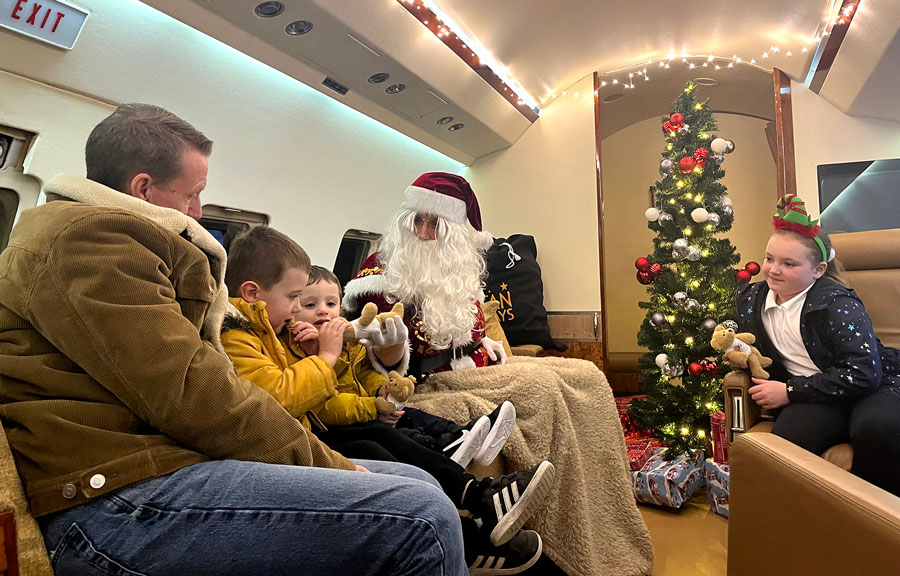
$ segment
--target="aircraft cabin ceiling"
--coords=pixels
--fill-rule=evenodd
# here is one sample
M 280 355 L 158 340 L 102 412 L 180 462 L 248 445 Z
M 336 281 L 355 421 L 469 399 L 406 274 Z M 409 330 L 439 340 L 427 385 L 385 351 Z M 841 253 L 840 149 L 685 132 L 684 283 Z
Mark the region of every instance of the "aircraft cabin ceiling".
M 841 0 L 759 0 L 735 2 L 688 0 L 577 1 L 515 0 L 286 0 L 279 3 L 259 0 L 143 0 L 158 9 L 465 164 L 511 145 L 526 131 L 540 109 L 549 106 L 572 85 L 597 70 L 603 82 L 598 98 L 612 100 L 601 109 L 604 137 L 639 120 L 664 113 L 685 80 L 710 76 L 719 86 L 699 91 L 701 97 L 711 96 L 713 109 L 772 119 L 771 70 L 776 67 L 802 83 L 841 9 Z M 843 74 L 840 82 L 828 79 L 820 94 L 847 112 L 900 120 L 894 104 L 899 74 L 884 73 L 897 66 L 899 15 L 894 0 L 863 0 L 845 40 L 864 56 L 864 67 L 839 56 L 833 68 Z M 521 102 L 505 97 L 450 48 L 454 41 L 477 54 L 476 63 L 499 74 L 493 84 L 514 89 Z M 425 13 L 439 16 L 440 30 L 424 17 Z M 403 83 L 405 89 L 392 95 L 386 88 Z M 386 81 L 373 83 L 373 74 L 388 73 Z M 881 83 L 870 83 L 871 75 L 880 73 Z M 341 86 L 326 87 L 332 79 Z M 272 17 L 260 17 L 258 8 Z

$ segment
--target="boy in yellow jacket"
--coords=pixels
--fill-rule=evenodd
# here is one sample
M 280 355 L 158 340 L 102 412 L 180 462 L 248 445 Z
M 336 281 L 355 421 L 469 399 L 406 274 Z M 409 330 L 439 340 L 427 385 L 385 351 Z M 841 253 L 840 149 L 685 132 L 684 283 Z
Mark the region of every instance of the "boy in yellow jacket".
M 391 425 L 401 416 L 394 413 L 382 420 L 369 418 L 368 402 L 374 406 L 374 396 L 386 377 L 365 366 L 365 352 L 356 346 L 352 355 L 342 344 L 346 321 L 339 317 L 340 297 L 336 296 L 333 315 L 313 322 L 293 322 L 293 316 L 302 312 L 302 297 L 315 293 L 322 282 L 307 286 L 308 268 L 296 254 L 303 250 L 283 234 L 259 226 L 236 238 L 231 246 L 225 280 L 234 309 L 241 315 L 227 322 L 221 340 L 239 375 L 271 392 L 293 415 L 319 421 L 318 416 L 360 418 L 358 423 L 315 431 L 334 450 L 352 442 L 374 442 L 389 453 L 385 458 L 419 466 L 434 476 L 450 499 L 482 522 L 480 531 L 467 521 L 463 524 L 467 557 L 474 566 L 470 573 L 486 573 L 474 565 L 491 555 L 504 557 L 504 573 L 515 574 L 536 563 L 541 551 L 540 537 L 534 532 L 520 528 L 539 508 L 544 495 L 550 489 L 555 469 L 547 460 L 532 469 L 478 481 L 453 460 L 414 441 Z M 381 360 L 393 353 L 392 365 L 403 360 L 396 353 L 396 341 L 383 341 L 372 350 Z M 339 373 L 349 373 L 353 384 L 339 384 Z M 354 392 L 366 392 L 368 400 Z M 338 389 L 354 389 L 345 393 Z

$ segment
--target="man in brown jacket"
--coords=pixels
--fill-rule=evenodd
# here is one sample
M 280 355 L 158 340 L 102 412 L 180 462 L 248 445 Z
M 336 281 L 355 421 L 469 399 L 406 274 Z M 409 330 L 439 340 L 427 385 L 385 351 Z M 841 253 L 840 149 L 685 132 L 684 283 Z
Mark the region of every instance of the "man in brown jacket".
M 24 213 L 0 259 L 0 415 L 34 514 L 38 519 L 57 574 L 390 574 L 465 574 L 459 519 L 455 508 L 426 473 L 396 463 L 366 462 L 364 469 L 324 446 L 266 392 L 235 377 L 218 337 L 226 302 L 224 249 L 197 222 L 212 142 L 182 119 L 154 105 L 124 104 L 92 131 L 86 146 L 87 177 L 58 176 L 46 183 L 47 203 Z

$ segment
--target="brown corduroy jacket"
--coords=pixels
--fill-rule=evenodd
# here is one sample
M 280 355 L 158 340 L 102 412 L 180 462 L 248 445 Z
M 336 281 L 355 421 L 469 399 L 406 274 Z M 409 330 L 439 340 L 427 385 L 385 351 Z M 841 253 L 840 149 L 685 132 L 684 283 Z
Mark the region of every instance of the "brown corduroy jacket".
M 24 212 L 0 258 L 0 416 L 35 516 L 74 506 L 132 483 L 163 475 L 193 464 L 214 459 L 234 459 L 282 464 L 354 469 L 353 463 L 323 445 L 265 391 L 237 377 L 221 348 L 219 332 L 227 300 L 223 285 L 225 252 L 194 220 L 174 210 L 157 207 L 82 178 L 65 176 L 53 179 L 45 186 L 49 198 L 63 198 Z

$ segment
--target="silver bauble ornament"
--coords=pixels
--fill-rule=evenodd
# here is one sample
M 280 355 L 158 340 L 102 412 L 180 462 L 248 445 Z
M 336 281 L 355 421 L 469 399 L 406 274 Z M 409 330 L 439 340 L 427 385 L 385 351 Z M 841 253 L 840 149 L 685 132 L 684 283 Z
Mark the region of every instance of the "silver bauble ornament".
M 671 171 L 674 166 L 674 162 L 669 159 L 665 159 L 661 161 L 659 169 L 660 173 L 665 176 Z
M 728 206 L 726 205 L 721 208 L 722 213 L 727 216 L 733 216 L 733 208 L 732 206 Z
M 736 321 L 732 320 L 727 320 L 721 323 L 726 330 L 728 330 L 729 329 L 733 331 L 737 331 L 738 327 L 738 325 Z
M 719 154 L 717 153 L 712 155 L 713 160 L 720 165 L 724 160 L 725 159 L 724 154 Z
M 694 246 L 689 246 L 686 257 L 690 261 L 698 261 L 701 256 L 701 251 L 698 247 Z
M 674 222 L 673 216 L 671 214 L 664 212 L 660 212 L 657 222 L 662 226 L 670 224 Z
M 725 154 L 729 154 L 733 152 L 735 148 L 735 146 L 734 142 L 730 140 L 726 140 L 726 145 Z
M 684 292 L 676 292 L 673 296 L 674 302 L 680 306 L 684 304 L 688 298 L 687 294 Z
M 709 212 L 707 222 L 714 227 L 718 226 L 720 222 L 720 217 L 717 213 L 713 212 Z
M 677 129 L 678 133 L 683 134 L 689 133 L 690 131 L 690 127 L 688 124 L 684 124 L 684 125 L 680 127 Z
M 718 323 L 714 319 L 708 318 L 701 323 L 701 328 L 707 332 L 712 333 L 715 329 Z
M 659 327 L 665 323 L 665 318 L 664 314 L 657 312 L 652 315 L 650 319 L 650 323 L 655 327 Z
M 688 299 L 684 304 L 684 308 L 686 312 L 691 312 L 697 309 L 700 305 L 698 301 L 694 299 Z
M 685 238 L 677 238 L 673 243 L 673 250 L 682 251 L 686 251 L 688 247 L 688 244 Z
M 667 363 L 663 370 L 663 371 L 668 377 L 673 378 L 683 375 L 683 368 L 680 363 L 674 364 Z

